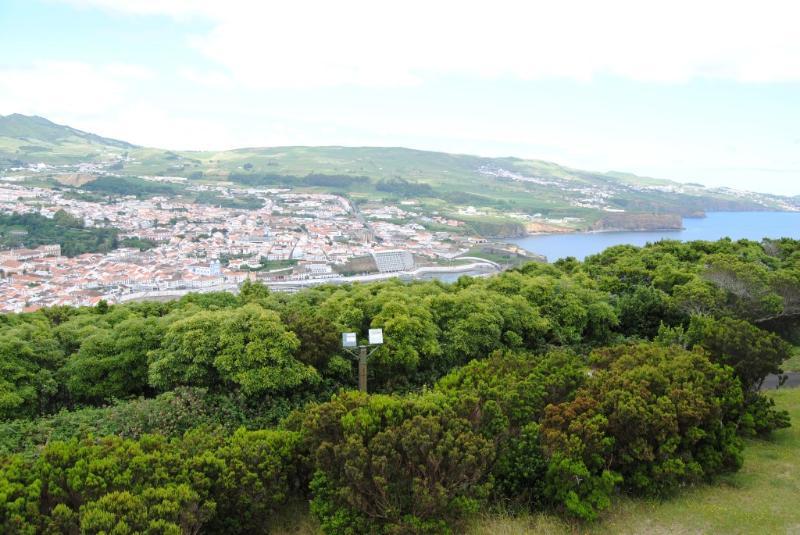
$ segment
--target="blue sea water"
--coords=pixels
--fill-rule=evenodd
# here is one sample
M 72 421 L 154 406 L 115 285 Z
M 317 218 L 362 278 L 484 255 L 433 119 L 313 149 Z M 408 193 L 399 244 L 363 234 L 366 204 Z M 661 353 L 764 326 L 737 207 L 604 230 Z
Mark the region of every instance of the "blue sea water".
M 726 237 L 736 240 L 745 238 L 759 241 L 764 238 L 776 238 L 787 237 L 800 239 L 800 212 L 709 212 L 705 218 L 684 218 L 683 223 L 684 229 L 675 231 L 611 232 L 540 235 L 508 240 L 531 252 L 544 255 L 551 262 L 564 257 L 573 256 L 581 260 L 588 256 L 599 252 L 613 245 L 628 244 L 639 246 L 662 240 L 716 240 Z

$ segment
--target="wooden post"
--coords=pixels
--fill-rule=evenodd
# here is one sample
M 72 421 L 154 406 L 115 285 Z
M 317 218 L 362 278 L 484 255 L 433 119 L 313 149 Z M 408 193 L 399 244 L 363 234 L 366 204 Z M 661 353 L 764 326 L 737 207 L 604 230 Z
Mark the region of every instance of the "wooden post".
M 360 349 L 358 370 L 359 382 L 359 391 L 366 393 L 367 391 L 367 347 L 363 345 Z

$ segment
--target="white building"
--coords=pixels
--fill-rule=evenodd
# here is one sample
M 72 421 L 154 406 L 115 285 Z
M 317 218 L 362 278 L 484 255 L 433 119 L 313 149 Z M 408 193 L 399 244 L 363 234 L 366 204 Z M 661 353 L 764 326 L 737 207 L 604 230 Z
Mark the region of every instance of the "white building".
M 216 276 L 221 274 L 221 266 L 219 261 L 213 261 L 208 264 L 202 264 L 194 265 L 189 267 L 189 271 L 197 275 L 212 276 Z
M 372 252 L 372 255 L 380 272 L 387 272 L 406 271 L 414 268 L 414 261 L 413 256 L 409 251 L 397 249 L 391 250 Z
M 312 276 L 326 275 L 332 273 L 332 266 L 325 264 L 305 264 L 304 267 Z

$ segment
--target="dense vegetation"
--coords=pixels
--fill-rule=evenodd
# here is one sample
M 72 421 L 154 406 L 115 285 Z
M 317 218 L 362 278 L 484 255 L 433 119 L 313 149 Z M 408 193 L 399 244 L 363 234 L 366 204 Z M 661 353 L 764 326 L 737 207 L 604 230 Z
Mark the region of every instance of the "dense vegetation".
M 107 252 L 118 247 L 118 230 L 114 228 L 86 228 L 81 220 L 63 211 L 59 211 L 51 218 L 32 213 L 20 214 L 0 214 L 0 249 L 25 247 L 34 248 L 41 245 L 60 244 L 63 256 L 76 256 L 84 253 Z
M 258 209 L 264 206 L 264 201 L 257 197 L 247 195 L 235 196 L 224 196 L 212 191 L 201 191 L 196 194 L 194 200 L 196 203 L 238 209 L 247 209 L 249 210 Z
M 365 176 L 356 176 L 336 174 L 332 174 L 310 173 L 304 176 L 286 175 L 271 173 L 232 173 L 228 176 L 231 181 L 250 186 L 278 186 L 301 187 L 305 186 L 314 187 L 322 187 L 340 189 L 345 189 L 357 184 L 370 184 L 370 179 Z
M 271 293 L 262 285 L 246 283 L 239 294 L 191 295 L 175 302 L 72 308 L 60 307 L 0 318 L 0 531 L 13 533 L 58 532 L 245 533 L 269 531 L 274 512 L 294 500 L 311 499 L 311 511 L 327 533 L 434 533 L 458 531 L 468 516 L 491 503 L 550 510 L 586 519 L 596 518 L 618 493 L 661 497 L 741 467 L 744 436 L 765 436 L 790 422 L 759 390 L 765 375 L 778 373 L 797 339 L 800 314 L 800 241 L 721 242 L 663 242 L 643 248 L 618 246 L 580 262 L 568 258 L 553 265 L 531 263 L 487 279 L 461 278 L 456 284 L 384 282 L 364 285 L 318 287 L 295 294 Z M 354 365 L 339 348 L 339 333 L 383 327 L 386 343 L 370 358 L 370 396 L 354 392 Z
M 85 184 L 82 188 L 89 193 L 73 193 L 78 199 L 82 195 L 104 195 L 109 197 L 128 196 L 135 196 L 139 198 L 145 198 L 157 196 L 173 197 L 182 195 L 193 199 L 195 203 L 238 209 L 257 209 L 263 207 L 264 203 L 262 199 L 248 195 L 224 196 L 214 191 L 189 192 L 183 185 L 166 182 L 158 182 L 135 177 L 113 176 L 103 176 Z M 83 199 L 98 201 L 103 197 Z
M 446 202 L 461 205 L 471 205 L 483 207 L 493 207 L 501 209 L 510 209 L 513 203 L 459 190 L 434 189 L 429 184 L 417 182 L 397 177 L 377 181 L 375 185 L 376 191 L 400 198 L 422 198 L 427 197 L 440 199 Z
M 745 439 L 744 463 L 740 470 L 721 476 L 711 485 L 696 485 L 667 498 L 619 496 L 598 522 L 584 523 L 546 511 L 526 511 L 493 507 L 480 512 L 462 531 L 466 535 L 527 534 L 532 535 L 631 535 L 665 533 L 789 533 L 797 524 L 797 498 L 800 494 L 800 464 L 796 462 L 800 451 L 800 430 L 795 426 L 775 433 L 768 439 Z M 781 388 L 767 393 L 781 409 L 788 410 L 794 423 L 800 420 L 800 388 Z M 279 527 L 280 533 L 316 534 L 314 520 L 297 508 Z
M 101 193 L 107 195 L 116 197 L 123 196 L 135 196 L 141 198 L 156 196 L 172 196 L 183 192 L 183 187 L 177 184 L 166 182 L 158 182 L 135 177 L 115 176 L 103 176 L 83 185 L 81 189 L 96 193 Z
M 434 195 L 433 189 L 428 184 L 409 181 L 401 178 L 393 178 L 378 181 L 375 186 L 376 191 L 385 192 L 399 196 L 409 198 L 428 197 Z
M 128 237 L 123 239 L 119 242 L 120 247 L 136 248 L 142 251 L 148 250 L 156 247 L 157 243 L 151 239 L 141 238 Z

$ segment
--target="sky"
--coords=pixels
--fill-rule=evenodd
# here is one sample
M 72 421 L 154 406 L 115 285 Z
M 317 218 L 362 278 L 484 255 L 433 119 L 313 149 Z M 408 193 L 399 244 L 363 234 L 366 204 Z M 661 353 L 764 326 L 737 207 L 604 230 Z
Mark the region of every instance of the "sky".
M 248 146 L 312 145 L 397 146 L 483 155 L 538 158 L 593 171 L 627 171 L 642 175 L 781 194 L 800 195 L 800 3 L 793 1 L 608 1 L 336 0 L 0 0 L 0 114 L 36 114 L 62 124 L 143 145 L 172 149 L 224 149 Z

